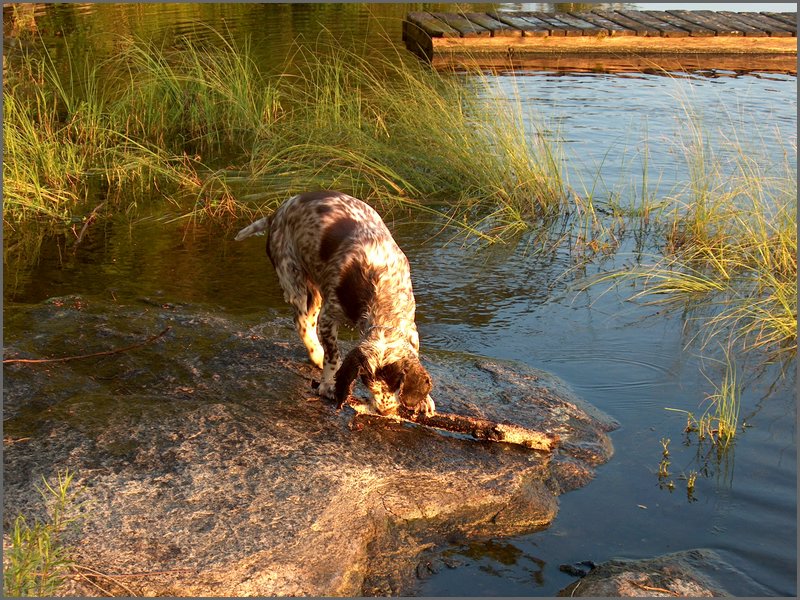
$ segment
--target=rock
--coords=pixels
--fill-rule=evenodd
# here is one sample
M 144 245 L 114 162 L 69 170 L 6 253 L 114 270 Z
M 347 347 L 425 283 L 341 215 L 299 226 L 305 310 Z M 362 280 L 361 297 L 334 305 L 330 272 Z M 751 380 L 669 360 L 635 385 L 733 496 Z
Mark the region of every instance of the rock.
M 635 560 L 615 559 L 597 566 L 582 578 L 560 591 L 558 596 L 607 597 L 713 597 L 734 595 L 717 582 L 722 578 L 731 589 L 735 588 L 736 596 L 771 596 L 769 591 L 723 560 L 716 552 L 706 549 L 695 549 L 665 555 L 649 559 Z
M 129 346 L 171 326 L 169 333 L 151 344 L 111 356 L 60 363 L 4 365 L 5 391 L 4 514 L 43 516 L 37 485 L 66 468 L 75 473 L 74 485 L 85 502 L 78 527 L 67 536 L 81 563 L 105 574 L 137 574 L 101 581 L 111 593 L 191 596 L 408 594 L 428 567 L 420 567 L 420 557 L 448 541 L 528 533 L 548 526 L 557 513 L 559 494 L 588 483 L 595 467 L 611 458 L 612 446 L 606 434 L 616 423 L 576 398 L 554 376 L 520 365 L 440 352 L 422 352 L 435 382 L 434 397 L 440 409 L 556 431 L 563 444 L 550 455 L 507 444 L 475 441 L 402 424 L 351 428 L 352 409 L 339 411 L 313 394 L 309 382 L 319 374 L 308 362 L 288 315 L 269 314 L 259 320 L 225 317 L 192 306 L 143 302 L 130 306 L 110 305 L 88 297 L 71 297 L 38 305 L 6 307 L 5 357 L 50 357 L 82 354 Z M 67 592 L 94 596 L 99 590 L 80 579 Z

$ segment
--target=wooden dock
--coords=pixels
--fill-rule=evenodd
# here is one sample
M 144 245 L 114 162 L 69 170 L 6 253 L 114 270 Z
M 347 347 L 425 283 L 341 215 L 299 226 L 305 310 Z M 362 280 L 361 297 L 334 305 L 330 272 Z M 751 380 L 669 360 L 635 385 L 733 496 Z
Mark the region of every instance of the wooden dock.
M 438 67 L 514 67 L 575 70 L 681 69 L 761 70 L 797 74 L 797 12 L 670 11 L 594 10 L 588 12 L 521 12 L 455 13 L 409 12 L 403 23 L 403 39 L 408 49 Z

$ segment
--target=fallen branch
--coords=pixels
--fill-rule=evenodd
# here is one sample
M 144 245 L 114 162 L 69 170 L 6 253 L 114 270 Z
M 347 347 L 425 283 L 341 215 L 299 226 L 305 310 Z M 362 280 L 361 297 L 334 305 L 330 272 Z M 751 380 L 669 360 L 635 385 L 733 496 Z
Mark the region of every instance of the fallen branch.
M 98 212 L 101 207 L 106 203 L 103 201 L 94 208 L 85 220 L 85 222 L 79 234 L 76 236 L 76 240 L 73 246 L 73 251 L 77 249 L 83 238 L 88 228 L 94 221 L 97 217 Z
M 368 404 L 351 395 L 345 402 L 356 411 L 357 415 L 362 417 L 407 422 L 422 426 L 454 433 L 466 434 L 477 440 L 510 443 L 537 450 L 550 452 L 559 444 L 559 437 L 555 434 L 533 430 L 517 425 L 509 423 L 499 423 L 483 419 L 452 413 L 437 412 L 431 416 L 426 416 L 421 414 L 415 415 L 409 412 L 405 412 L 401 415 L 392 415 L 384 416 L 374 412 Z
M 680 597 L 680 594 L 668 589 L 664 588 L 657 587 L 645 585 L 632 580 L 629 582 L 636 586 L 645 591 L 663 593 L 675 597 Z
M 105 356 L 117 354 L 129 351 L 143 346 L 153 342 L 162 337 L 171 330 L 171 326 L 167 326 L 164 330 L 157 334 L 152 336 L 141 342 L 122 348 L 112 350 L 80 355 L 55 358 L 33 359 L 4 359 L 2 364 L 16 363 L 35 364 L 61 362 Z
M 137 596 L 128 586 L 123 583 L 114 580 L 111 576 L 86 566 L 78 564 L 74 564 L 73 567 L 87 572 L 89 575 L 75 571 L 73 572 L 108 595 L 113 595 L 108 592 L 97 583 L 90 578 L 91 577 L 104 579 L 111 582 L 120 587 L 132 597 Z

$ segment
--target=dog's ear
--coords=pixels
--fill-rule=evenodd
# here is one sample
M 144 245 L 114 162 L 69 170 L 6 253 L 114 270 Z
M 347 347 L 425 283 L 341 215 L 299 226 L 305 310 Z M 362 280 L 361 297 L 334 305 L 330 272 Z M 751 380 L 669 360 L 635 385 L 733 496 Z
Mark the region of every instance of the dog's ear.
M 429 375 L 418 359 L 414 358 L 407 361 L 404 367 L 400 390 L 400 399 L 404 406 L 410 410 L 414 410 L 421 406 L 424 406 L 432 388 L 432 381 Z
M 343 405 L 351 391 L 355 379 L 361 374 L 370 374 L 370 368 L 365 354 L 360 347 L 356 347 L 348 353 L 335 375 L 335 399 L 339 407 Z

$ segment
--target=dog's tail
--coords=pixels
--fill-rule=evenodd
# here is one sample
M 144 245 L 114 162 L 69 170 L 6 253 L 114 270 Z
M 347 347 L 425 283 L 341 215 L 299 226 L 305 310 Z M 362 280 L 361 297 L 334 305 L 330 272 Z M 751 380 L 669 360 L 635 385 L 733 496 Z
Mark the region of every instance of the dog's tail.
M 235 241 L 240 241 L 254 235 L 264 235 L 265 230 L 269 228 L 270 217 L 268 216 L 260 219 L 239 231 L 235 237 Z

